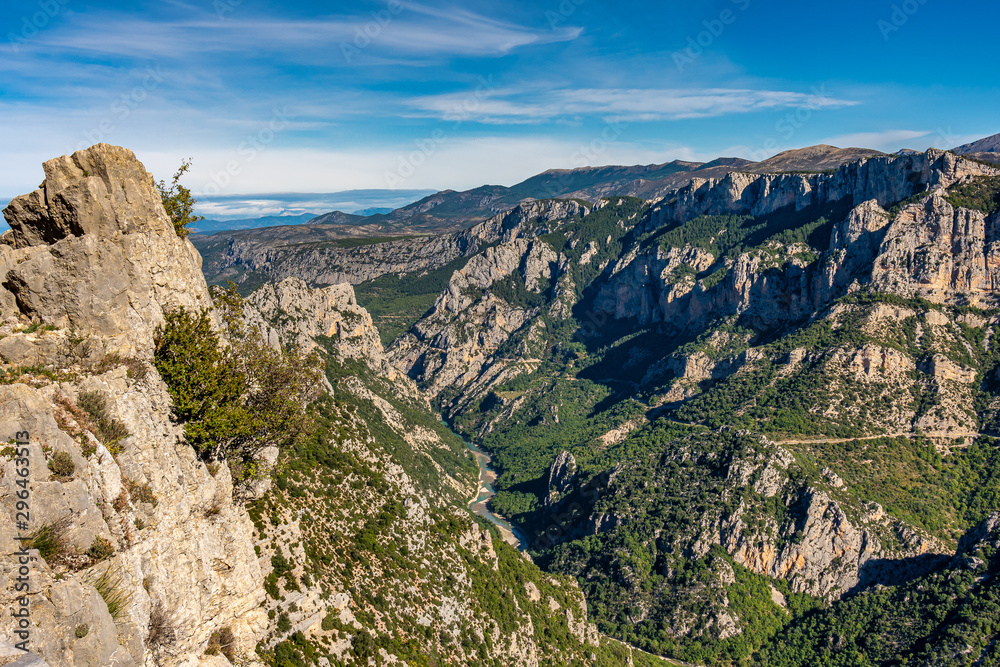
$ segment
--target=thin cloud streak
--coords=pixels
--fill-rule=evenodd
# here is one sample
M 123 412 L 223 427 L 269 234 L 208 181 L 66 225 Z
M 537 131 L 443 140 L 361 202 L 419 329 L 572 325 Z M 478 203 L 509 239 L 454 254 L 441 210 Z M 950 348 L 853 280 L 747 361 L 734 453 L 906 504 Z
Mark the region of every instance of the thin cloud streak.
M 856 105 L 860 102 L 797 92 L 761 90 L 711 88 L 707 89 L 592 89 L 558 90 L 542 94 L 528 95 L 520 91 L 501 91 L 480 102 L 470 114 L 475 121 L 491 124 L 511 124 L 538 123 L 560 118 L 579 116 L 612 117 L 628 121 L 648 121 L 693 119 L 785 108 L 836 109 Z M 444 117 L 462 104 L 467 94 L 455 93 L 413 99 L 410 103 L 419 113 L 433 117 Z
M 443 11 L 407 2 L 399 12 L 379 27 L 375 36 L 365 35 L 365 27 L 374 21 L 370 15 L 331 17 L 305 21 L 268 18 L 218 20 L 210 15 L 194 20 L 155 21 L 108 13 L 83 17 L 73 24 L 48 31 L 35 40 L 34 48 L 50 54 L 54 51 L 73 51 L 110 56 L 160 60 L 176 60 L 208 54 L 246 53 L 250 44 L 258 56 L 279 53 L 293 62 L 346 64 L 341 45 L 356 46 L 359 33 L 371 43 L 371 50 L 402 54 L 410 58 L 437 56 L 470 56 L 493 57 L 505 55 L 520 47 L 576 40 L 581 35 L 583 28 L 566 26 L 555 29 L 536 29 L 493 19 L 462 9 Z

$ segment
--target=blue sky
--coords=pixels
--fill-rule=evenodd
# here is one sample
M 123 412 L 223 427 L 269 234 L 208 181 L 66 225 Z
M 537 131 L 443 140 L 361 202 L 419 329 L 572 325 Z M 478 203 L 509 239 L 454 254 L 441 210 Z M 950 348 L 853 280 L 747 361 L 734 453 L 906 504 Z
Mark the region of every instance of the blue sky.
M 168 177 L 183 157 L 195 158 L 187 183 L 208 203 L 267 193 L 319 193 L 361 189 L 465 189 L 486 183 L 510 185 L 547 168 L 710 159 L 725 155 L 760 159 L 787 148 L 826 143 L 884 149 L 948 147 L 1000 131 L 995 41 L 1000 9 L 993 1 L 849 0 L 833 3 L 738 0 L 660 2 L 579 0 L 422 2 L 299 2 L 290 8 L 265 0 L 172 0 L 112 2 L 81 0 L 7 0 L 0 27 L 0 200 L 28 191 L 42 181 L 41 161 L 101 141 L 128 146 L 159 177 Z

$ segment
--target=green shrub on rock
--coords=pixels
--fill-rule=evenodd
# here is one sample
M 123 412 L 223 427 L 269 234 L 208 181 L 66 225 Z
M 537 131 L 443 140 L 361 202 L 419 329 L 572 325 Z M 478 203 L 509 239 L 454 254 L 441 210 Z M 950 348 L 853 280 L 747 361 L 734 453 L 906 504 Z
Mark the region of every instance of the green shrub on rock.
M 243 322 L 243 299 L 232 287 L 216 296 L 226 344 L 214 327 L 209 311 L 203 310 L 196 314 L 182 308 L 165 315 L 165 324 L 156 331 L 154 365 L 169 388 L 175 417 L 184 424 L 186 440 L 205 458 L 228 461 L 238 493 L 246 490 L 250 483 L 266 474 L 261 457 L 262 451 L 268 446 L 286 447 L 296 442 L 306 433 L 308 421 L 305 408 L 320 394 L 322 363 L 318 356 L 294 351 L 280 351 L 269 347 L 260 331 Z

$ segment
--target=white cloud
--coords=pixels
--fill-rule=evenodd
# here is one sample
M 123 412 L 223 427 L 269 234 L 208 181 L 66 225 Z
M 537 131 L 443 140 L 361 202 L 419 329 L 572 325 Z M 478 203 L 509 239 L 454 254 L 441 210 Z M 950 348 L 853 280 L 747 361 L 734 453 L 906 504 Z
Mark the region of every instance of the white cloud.
M 457 115 L 479 122 L 501 124 L 533 123 L 574 116 L 612 117 L 628 121 L 672 120 L 710 117 L 773 109 L 788 108 L 830 109 L 857 105 L 855 101 L 833 98 L 820 94 L 780 91 L 740 89 L 609 89 L 568 89 L 533 93 L 520 90 L 484 91 L 428 96 L 414 99 L 409 103 L 422 114 L 446 118 Z
M 547 29 L 533 28 L 495 19 L 457 7 L 443 10 L 416 3 L 398 3 L 374 12 L 354 16 L 346 15 L 300 20 L 253 16 L 240 7 L 221 19 L 212 12 L 203 12 L 197 18 L 184 20 L 149 20 L 119 13 L 106 12 L 77 16 L 74 23 L 45 31 L 24 48 L 35 46 L 48 52 L 70 50 L 156 60 L 190 57 L 203 58 L 222 53 L 280 54 L 292 62 L 346 64 L 368 50 L 401 54 L 411 57 L 436 56 L 499 56 L 521 47 L 575 40 L 582 32 L 582 28 L 569 26 Z

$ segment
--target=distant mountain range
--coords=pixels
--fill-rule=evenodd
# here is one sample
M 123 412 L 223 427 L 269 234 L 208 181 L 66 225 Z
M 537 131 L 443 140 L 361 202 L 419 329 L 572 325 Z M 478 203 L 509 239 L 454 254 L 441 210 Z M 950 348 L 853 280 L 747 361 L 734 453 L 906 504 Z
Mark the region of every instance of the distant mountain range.
M 235 232 L 210 240 L 194 235 L 193 240 L 203 253 L 232 237 L 267 242 L 297 243 L 345 238 L 445 233 L 466 228 L 526 201 L 557 198 L 593 201 L 605 196 L 634 196 L 649 200 L 656 199 L 697 179 L 718 179 L 733 171 L 752 173 L 823 172 L 860 159 L 885 155 L 877 150 L 819 145 L 782 152 L 764 161 L 755 162 L 738 158 L 718 158 L 706 163 L 675 160 L 664 164 L 590 167 L 548 170 L 513 186 L 486 185 L 465 191 L 443 190 L 395 210 L 369 209 L 351 213 L 335 211 L 310 218 L 306 215 L 225 221 L 203 221 L 197 225 L 198 235 L 215 234 L 223 230 Z M 954 148 L 954 152 L 981 160 L 1000 163 L 1000 138 L 999 134 Z M 897 154 L 912 153 L 905 150 Z
M 466 191 L 444 190 L 392 211 L 365 216 L 335 211 L 312 218 L 307 224 L 273 216 L 259 219 L 263 225 L 246 220 L 217 223 L 204 221 L 197 226 L 199 234 L 211 234 L 223 229 L 236 232 L 222 236 L 289 242 L 305 242 L 354 237 L 386 236 L 451 232 L 466 228 L 528 200 L 571 198 L 593 201 L 605 196 L 633 196 L 649 199 L 658 198 L 697 179 L 721 178 L 733 171 L 756 173 L 773 173 L 795 171 L 824 171 L 861 158 L 882 155 L 879 151 L 860 148 L 841 148 L 821 145 L 781 153 L 765 161 L 754 162 L 738 158 L 721 158 L 705 163 L 678 160 L 662 164 L 631 166 L 607 166 L 549 170 L 513 186 L 486 185 Z M 209 245 L 216 246 L 223 238 L 192 238 L 204 255 Z
M 1000 153 L 1000 133 L 992 136 L 954 148 L 954 152 L 961 154 L 988 153 Z
M 222 231 L 247 229 L 286 225 L 294 225 L 307 222 L 317 217 L 312 212 L 298 215 L 274 216 L 266 216 L 255 218 L 225 220 L 205 219 L 193 224 L 190 228 L 192 232 L 202 234 L 210 234 Z

